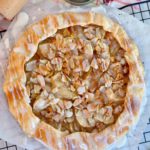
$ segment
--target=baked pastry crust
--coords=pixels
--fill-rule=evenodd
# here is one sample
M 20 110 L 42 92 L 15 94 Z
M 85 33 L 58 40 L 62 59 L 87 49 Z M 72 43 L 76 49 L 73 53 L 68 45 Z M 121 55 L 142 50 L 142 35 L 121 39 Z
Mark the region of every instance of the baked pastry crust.
M 74 149 L 78 150 L 83 149 L 90 149 L 97 150 L 104 149 L 117 140 L 122 137 L 128 132 L 130 128 L 137 120 L 140 112 L 140 108 L 142 101 L 145 86 L 144 81 L 144 74 L 143 67 L 139 58 L 138 48 L 134 43 L 128 36 L 124 30 L 120 25 L 108 18 L 101 14 L 91 12 L 79 13 L 68 12 L 59 14 L 49 15 L 40 21 L 28 27 L 16 43 L 9 57 L 8 66 L 5 79 L 4 88 L 8 101 L 10 111 L 19 123 L 23 130 L 28 136 L 33 137 L 43 142 L 47 146 L 52 149 L 59 149 L 63 150 L 68 149 Z M 48 124 L 40 120 L 39 118 L 35 116 L 29 103 L 30 100 L 25 86 L 26 82 L 26 77 L 24 67 L 25 63 L 31 58 L 33 57 L 37 50 L 38 45 L 40 42 L 56 33 L 58 29 L 61 29 L 76 25 L 85 26 L 90 24 L 102 26 L 104 30 L 110 32 L 116 39 L 120 45 L 125 51 L 125 57 L 129 67 L 129 78 L 123 111 L 120 115 L 117 120 L 114 124 L 109 126 L 101 132 L 97 133 L 78 132 L 70 134 L 65 132 L 61 132 L 56 129 Z

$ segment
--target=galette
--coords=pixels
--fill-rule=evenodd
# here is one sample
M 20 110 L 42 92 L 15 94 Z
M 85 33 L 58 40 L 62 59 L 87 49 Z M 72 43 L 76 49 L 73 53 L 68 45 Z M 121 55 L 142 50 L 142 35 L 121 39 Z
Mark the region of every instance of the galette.
M 91 12 L 79 13 L 67 12 L 59 14 L 51 14 L 47 16 L 40 21 L 29 26 L 26 29 L 15 44 L 9 57 L 4 86 L 4 90 L 6 94 L 10 111 L 18 122 L 25 133 L 29 136 L 37 139 L 42 142 L 51 149 L 56 150 L 101 150 L 105 149 L 116 141 L 124 136 L 136 122 L 139 116 L 140 109 L 144 92 L 144 70 L 139 57 L 138 49 L 134 42 L 130 39 L 122 27 L 117 23 L 101 14 Z

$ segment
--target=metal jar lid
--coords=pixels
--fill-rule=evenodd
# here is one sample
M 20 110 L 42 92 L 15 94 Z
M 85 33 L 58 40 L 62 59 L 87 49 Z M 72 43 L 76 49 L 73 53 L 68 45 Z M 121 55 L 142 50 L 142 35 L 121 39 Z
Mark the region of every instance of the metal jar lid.
M 68 2 L 72 4 L 73 5 L 79 5 L 77 6 L 81 5 L 85 5 L 93 1 L 94 0 L 65 0 Z

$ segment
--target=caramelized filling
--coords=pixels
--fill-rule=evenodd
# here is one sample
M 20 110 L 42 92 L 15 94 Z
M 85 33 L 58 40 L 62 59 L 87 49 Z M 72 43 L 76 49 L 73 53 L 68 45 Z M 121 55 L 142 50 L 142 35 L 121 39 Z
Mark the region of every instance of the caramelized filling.
M 104 31 L 102 27 L 91 25 L 85 27 L 75 26 L 60 30 L 53 36 L 40 43 L 36 54 L 30 61 L 26 63 L 26 72 L 27 80 L 26 85 L 28 94 L 31 100 L 31 105 L 33 108 L 33 112 L 42 120 L 43 120 L 55 128 L 62 131 L 77 132 L 99 132 L 108 126 L 114 123 L 123 110 L 124 102 L 126 94 L 126 90 L 128 81 L 128 65 L 124 56 L 125 52 L 119 45 L 119 44 L 111 33 Z

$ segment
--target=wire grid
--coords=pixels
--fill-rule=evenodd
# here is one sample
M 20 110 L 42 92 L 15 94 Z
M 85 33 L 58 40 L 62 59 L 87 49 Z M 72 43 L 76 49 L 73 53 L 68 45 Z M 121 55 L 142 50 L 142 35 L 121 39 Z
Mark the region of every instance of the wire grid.
M 150 24 L 150 0 L 146 1 L 145 1 L 132 4 L 121 7 L 120 9 L 124 11 L 130 13 L 128 14 L 132 15 L 140 20 L 140 21 Z M 140 143 L 139 142 L 139 146 L 137 146 L 137 150 L 150 150 L 150 145 L 150 144 L 149 144 L 149 148 L 148 146 L 147 149 L 143 148 L 142 145 L 143 145 L 150 143 L 150 121 L 150 117 L 147 124 L 147 128 L 145 132 L 143 132 L 143 136 Z M 21 148 L 20 148 L 15 145 L 12 145 L 7 142 L 2 140 L 1 138 L 0 140 L 0 150 L 26 150 Z M 0 32 L 0 40 L 6 31 L 7 30 L 5 30 Z
M 150 25 L 150 0 L 145 1 L 136 3 L 135 3 L 121 7 L 120 9 L 124 11 L 130 13 L 128 14 L 132 15 L 137 18 L 141 21 L 146 22 L 144 23 L 149 23 Z

